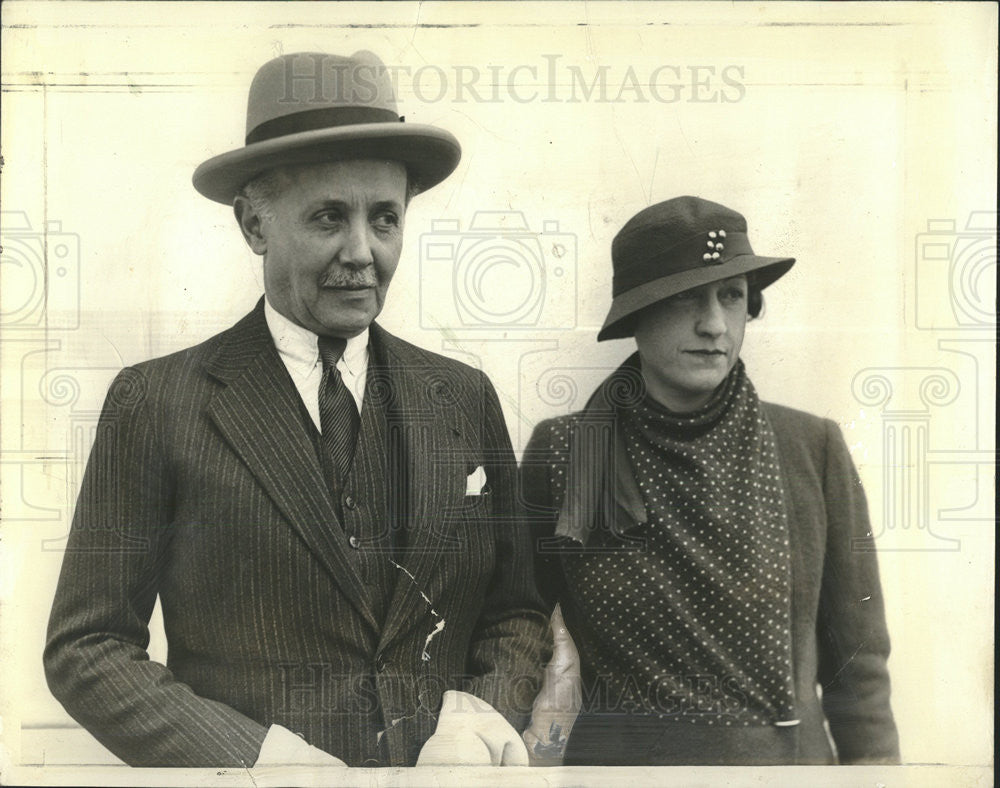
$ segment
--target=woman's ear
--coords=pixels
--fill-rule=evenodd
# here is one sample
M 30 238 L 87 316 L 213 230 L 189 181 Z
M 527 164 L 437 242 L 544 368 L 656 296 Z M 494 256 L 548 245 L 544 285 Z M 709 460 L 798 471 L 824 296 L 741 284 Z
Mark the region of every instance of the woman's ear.
M 242 234 L 252 251 L 258 255 L 264 255 L 267 247 L 263 225 L 264 219 L 254 206 L 250 199 L 243 195 L 238 195 L 235 199 L 233 207 L 234 213 Z

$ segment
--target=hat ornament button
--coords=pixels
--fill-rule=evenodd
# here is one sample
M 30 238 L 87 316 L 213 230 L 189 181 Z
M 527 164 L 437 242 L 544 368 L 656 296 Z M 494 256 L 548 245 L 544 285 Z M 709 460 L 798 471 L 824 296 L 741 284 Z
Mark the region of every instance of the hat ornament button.
M 710 251 L 703 254 L 703 260 L 707 262 L 721 262 L 721 253 L 724 248 L 724 244 L 720 241 L 712 240 L 718 238 L 725 238 L 726 234 L 723 229 L 718 231 L 708 231 L 709 240 L 705 243 Z

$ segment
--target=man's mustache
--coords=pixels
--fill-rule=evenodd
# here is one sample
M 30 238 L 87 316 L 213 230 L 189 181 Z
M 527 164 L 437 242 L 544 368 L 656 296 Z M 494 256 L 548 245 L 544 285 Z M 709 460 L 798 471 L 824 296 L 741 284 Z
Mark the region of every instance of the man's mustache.
M 336 288 L 361 288 L 376 287 L 378 283 L 377 275 L 370 269 L 358 272 L 337 271 L 329 272 L 323 276 L 319 283 L 321 287 Z

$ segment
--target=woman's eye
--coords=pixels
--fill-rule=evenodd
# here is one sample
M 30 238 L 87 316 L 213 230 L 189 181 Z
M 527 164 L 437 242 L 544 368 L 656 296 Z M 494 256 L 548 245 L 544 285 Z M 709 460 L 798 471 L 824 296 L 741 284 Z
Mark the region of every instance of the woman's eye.
M 745 298 L 745 294 L 741 288 L 730 288 L 722 292 L 722 300 L 727 303 L 737 303 L 741 301 Z

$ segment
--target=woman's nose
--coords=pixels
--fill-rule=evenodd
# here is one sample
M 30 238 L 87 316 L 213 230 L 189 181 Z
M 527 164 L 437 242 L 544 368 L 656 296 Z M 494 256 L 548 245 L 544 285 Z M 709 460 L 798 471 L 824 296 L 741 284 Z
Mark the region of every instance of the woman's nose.
M 726 325 L 723 307 L 716 299 L 712 298 L 705 301 L 702 305 L 696 325 L 697 333 L 715 337 L 720 336 L 726 332 Z

